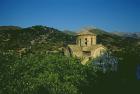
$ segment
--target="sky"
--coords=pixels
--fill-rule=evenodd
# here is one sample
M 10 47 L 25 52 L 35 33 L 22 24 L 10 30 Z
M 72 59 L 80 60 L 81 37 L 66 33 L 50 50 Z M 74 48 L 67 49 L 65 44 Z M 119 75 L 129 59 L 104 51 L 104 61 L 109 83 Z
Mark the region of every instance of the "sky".
M 76 31 L 80 29 L 80 28 L 89 27 L 95 27 L 108 31 L 130 32 L 140 32 L 140 0 L 0 0 L 0 26 L 6 26 L 13 25 L 11 26 L 29 27 L 35 25 L 43 25 L 56 28 L 62 30 L 69 30 Z

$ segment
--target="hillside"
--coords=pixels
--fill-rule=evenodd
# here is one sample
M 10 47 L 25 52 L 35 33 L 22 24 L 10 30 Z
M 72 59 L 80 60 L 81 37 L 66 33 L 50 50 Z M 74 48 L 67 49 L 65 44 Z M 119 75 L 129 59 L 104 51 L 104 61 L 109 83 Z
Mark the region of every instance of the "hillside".
M 113 34 L 124 37 L 131 37 L 136 38 L 140 38 L 140 32 L 110 32 Z
M 136 73 L 137 67 L 140 63 L 140 38 L 126 37 L 115 35 L 100 29 L 91 29 L 91 32 L 97 34 L 97 42 L 102 44 L 106 46 L 112 53 L 112 55 L 118 58 L 119 65 L 118 66 L 118 71 L 114 72 L 108 72 L 104 74 L 96 69 L 92 66 L 90 64 L 86 66 L 81 65 L 79 61 L 75 58 L 63 56 L 61 48 L 69 44 L 75 43 L 75 33 L 68 31 L 63 32 L 57 29 L 38 25 L 39 26 L 34 26 L 26 28 L 12 27 L 0 27 L 0 84 L 0 93 L 3 94 L 19 94 L 78 94 L 93 94 L 93 92 L 100 94 L 106 93 L 110 94 L 114 94 L 114 92 L 117 88 L 116 94 L 130 92 L 134 93 L 139 91 L 139 87 L 140 83 L 137 79 Z
M 13 29 L 13 26 L 11 30 L 10 28 L 12 27 L 0 27 L 0 40 L 1 44 L 0 49 L 3 51 L 8 51 L 12 52 L 16 51 L 17 52 L 23 49 L 26 49 L 28 51 L 38 52 L 42 51 L 41 52 L 49 50 L 49 51 L 53 50 L 57 50 L 62 47 L 67 43 L 72 42 L 74 41 L 74 37 L 71 35 L 66 34 L 56 29 L 47 27 L 45 26 L 32 26 L 32 27 L 20 29 Z
M 21 30 L 23 28 L 16 26 L 0 26 L 0 30 Z

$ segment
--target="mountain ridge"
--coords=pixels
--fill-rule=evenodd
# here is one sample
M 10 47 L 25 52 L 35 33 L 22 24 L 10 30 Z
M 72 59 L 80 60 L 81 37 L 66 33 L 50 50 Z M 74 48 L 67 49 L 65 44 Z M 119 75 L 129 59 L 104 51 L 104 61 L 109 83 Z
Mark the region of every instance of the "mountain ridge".
M 119 32 L 115 31 L 117 32 L 110 32 L 113 34 L 124 37 L 131 37 L 138 38 L 136 37 L 140 38 L 140 32 Z

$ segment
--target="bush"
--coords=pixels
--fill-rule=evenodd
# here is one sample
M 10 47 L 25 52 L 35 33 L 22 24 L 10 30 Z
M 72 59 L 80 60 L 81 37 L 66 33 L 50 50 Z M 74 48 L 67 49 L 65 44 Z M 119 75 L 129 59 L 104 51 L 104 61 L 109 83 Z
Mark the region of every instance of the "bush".
M 89 81 L 89 75 L 92 79 L 92 81 L 95 80 L 95 76 L 96 76 L 93 68 L 89 66 L 83 66 L 83 65 L 79 63 L 79 61 L 73 58 L 67 57 L 61 55 L 55 54 L 45 54 L 41 55 L 35 54 L 37 55 L 31 54 L 26 56 L 21 59 L 18 59 L 14 62 L 6 69 L 10 70 L 2 73 L 4 74 L 1 74 L 1 80 L 0 80 L 2 84 L 1 89 L 1 93 L 6 94 L 8 93 L 13 94 L 53 94 L 76 94 L 86 91 L 86 88 L 84 87 L 88 87 L 89 84 L 91 79 Z

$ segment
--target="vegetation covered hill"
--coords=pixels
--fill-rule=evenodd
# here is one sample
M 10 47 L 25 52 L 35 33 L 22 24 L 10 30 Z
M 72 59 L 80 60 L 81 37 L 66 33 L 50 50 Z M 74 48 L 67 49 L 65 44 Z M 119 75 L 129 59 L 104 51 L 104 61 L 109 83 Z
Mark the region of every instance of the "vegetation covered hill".
M 0 30 L 21 30 L 23 28 L 16 26 L 0 26 Z
M 115 34 L 119 36 L 127 37 L 140 38 L 140 32 L 112 32 L 110 33 Z
M 111 50 L 113 55 L 118 58 L 119 63 L 117 72 L 111 72 L 103 73 L 97 70 L 94 66 L 89 64 L 84 66 L 80 64 L 79 60 L 75 58 L 62 56 L 61 47 L 65 46 L 70 43 L 75 43 L 75 37 L 74 33 L 70 33 L 62 32 L 56 29 L 44 26 L 34 26 L 27 28 L 11 27 L 7 27 L 3 26 L 5 27 L 0 27 L 0 84 L 0 93 L 3 94 L 82 94 L 91 94 L 95 93 L 100 94 L 106 93 L 110 94 L 127 93 L 134 93 L 139 91 L 139 87 L 140 83 L 136 76 L 136 69 L 140 62 L 140 39 L 131 37 L 123 37 L 112 34 L 99 29 L 94 29 L 90 31 L 96 33 L 98 38 L 97 43 L 101 43 L 107 47 Z
M 31 27 L 22 29 L 10 30 L 6 30 L 6 28 L 10 28 L 11 27 L 1 28 L 0 33 L 0 41 L 1 43 L 0 50 L 4 51 L 15 52 L 19 52 L 23 50 L 29 51 L 36 52 L 51 51 L 57 50 L 61 47 L 66 43 L 70 43 L 70 42 L 74 41 L 75 38 L 71 35 L 66 34 L 56 29 L 43 26 L 33 26 Z

